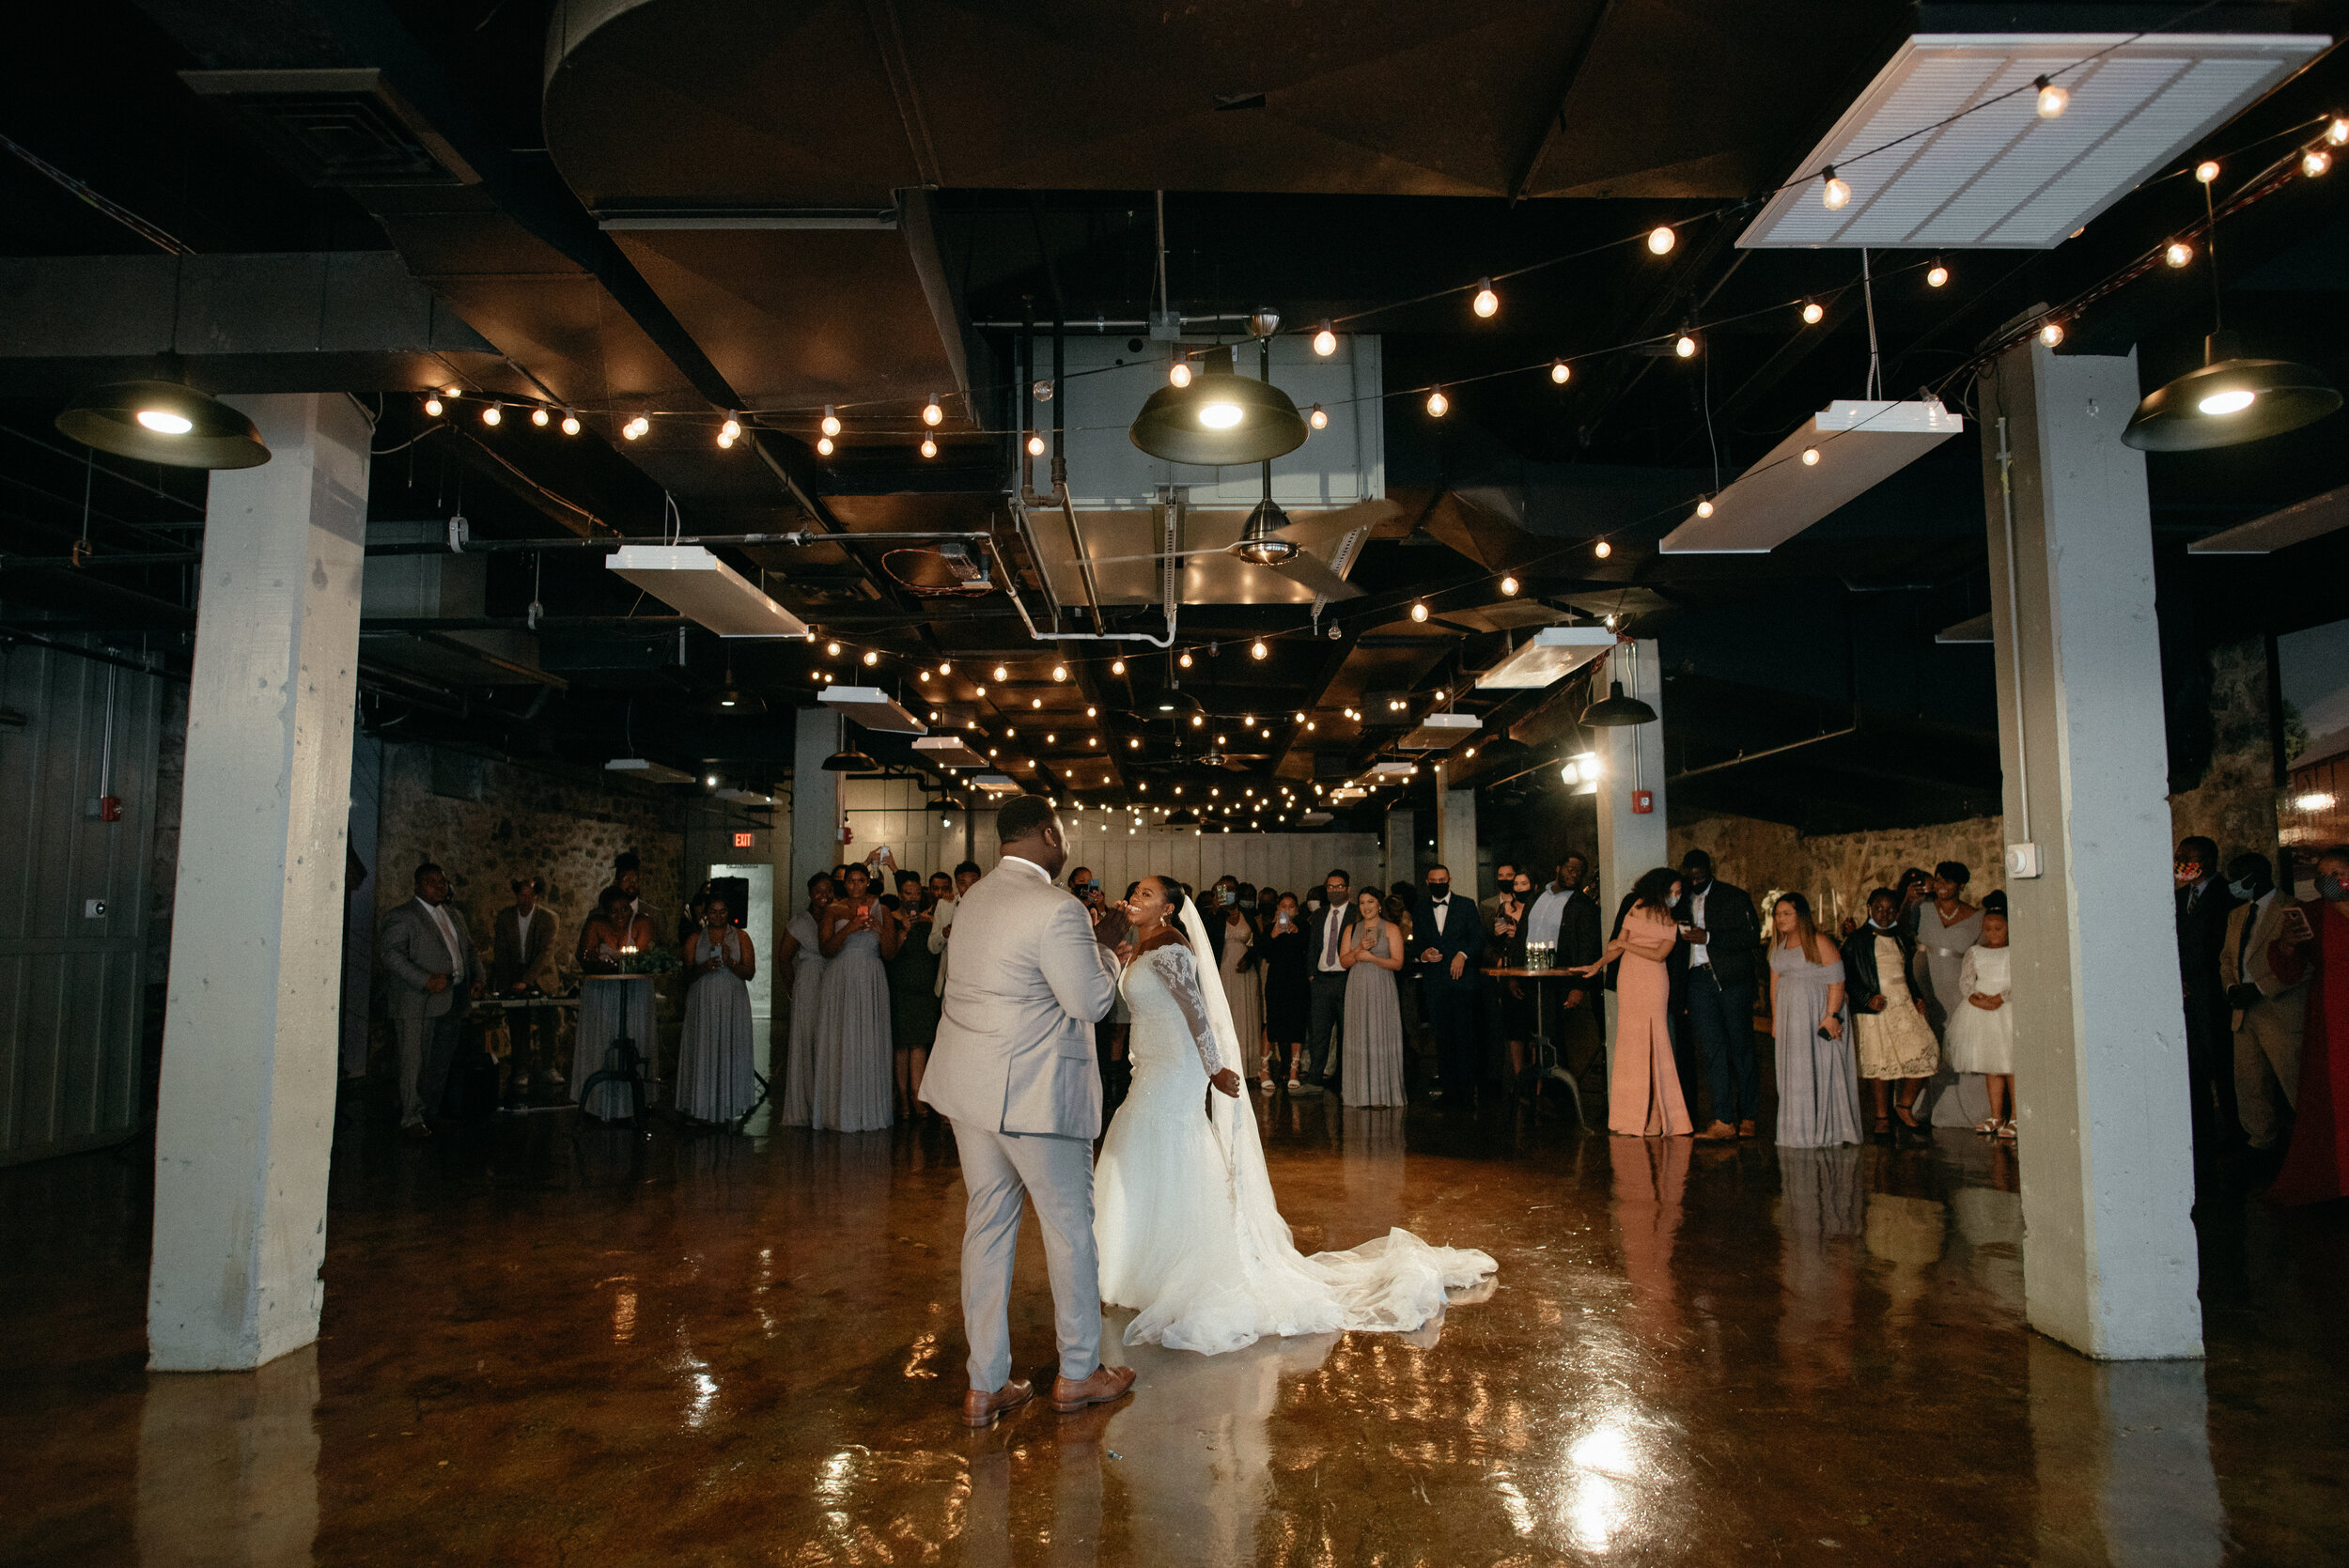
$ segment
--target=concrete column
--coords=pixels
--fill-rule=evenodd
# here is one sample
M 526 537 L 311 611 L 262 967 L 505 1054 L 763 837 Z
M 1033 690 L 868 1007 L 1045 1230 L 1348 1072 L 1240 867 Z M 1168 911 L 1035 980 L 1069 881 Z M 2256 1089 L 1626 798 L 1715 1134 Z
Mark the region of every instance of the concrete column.
M 1456 887 L 1472 901 L 1476 898 L 1478 878 L 1478 834 L 1474 788 L 1452 788 L 1446 764 L 1436 765 L 1437 846 L 1438 861 L 1450 870 Z
M 795 910 L 803 904 L 805 879 L 838 863 L 840 853 L 839 830 L 842 822 L 840 784 L 845 775 L 823 770 L 822 762 L 840 749 L 842 719 L 835 708 L 820 707 L 798 710 L 796 729 L 791 818 L 791 856 L 795 885 L 789 899 Z
M 1667 850 L 1660 660 L 1653 639 L 1617 644 L 1593 689 L 1604 696 L 1612 681 L 1623 681 L 1626 694 L 1644 701 L 1660 715 L 1657 723 L 1591 729 L 1602 770 L 1595 799 L 1599 901 L 1610 926 L 1614 908 L 1642 872 L 1667 863 Z M 1653 809 L 1644 813 L 1635 811 L 1634 791 L 1648 791 Z
M 2027 1316 L 2033 1328 L 2100 1359 L 2188 1358 L 2201 1355 L 2188 1079 L 2172 913 L 2164 718 L 2144 459 L 2119 439 L 2139 395 L 2134 357 L 2057 356 L 2035 342 L 2004 355 L 1983 384 L 1983 435 L 2015 963 L 2015 1021 Z M 2036 854 L 2037 875 L 2016 862 Z
M 353 400 L 338 394 L 236 398 L 274 455 L 265 466 L 212 475 L 203 551 L 161 1085 L 149 1315 L 151 1366 L 167 1371 L 248 1370 L 315 1341 L 319 1322 L 328 1170 L 335 1093 L 344 886 L 370 423 Z
M 1397 881 L 1416 882 L 1416 812 L 1409 809 L 1391 810 L 1386 815 L 1381 881 L 1383 886 L 1391 887 Z

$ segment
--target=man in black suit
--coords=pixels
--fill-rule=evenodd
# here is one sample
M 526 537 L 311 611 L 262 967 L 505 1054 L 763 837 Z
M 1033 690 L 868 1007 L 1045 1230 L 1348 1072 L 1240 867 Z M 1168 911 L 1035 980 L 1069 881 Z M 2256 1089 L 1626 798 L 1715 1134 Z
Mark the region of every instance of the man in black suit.
M 2218 875 L 2218 848 L 2208 837 L 2189 836 L 2179 843 L 2174 861 L 2176 924 L 2192 1097 L 2192 1121 L 2199 1163 L 2213 1167 L 2234 1143 L 2239 1122 L 2233 1082 L 2231 1012 L 2219 971 L 2228 917 L 2237 902 Z
M 1307 940 L 1311 996 L 1306 1063 L 1295 1092 L 1319 1094 L 1324 1081 L 1336 1076 L 1338 1065 L 1330 1051 L 1332 1037 L 1342 1028 L 1347 975 L 1338 957 L 1346 930 L 1357 922 L 1348 872 L 1335 868 L 1326 875 L 1321 906 L 1308 916 L 1303 928 Z
M 1526 933 L 1528 943 L 1548 943 L 1554 947 L 1553 964 L 1561 969 L 1595 963 L 1603 950 L 1599 911 L 1594 900 L 1582 890 L 1588 866 L 1581 855 L 1570 852 L 1558 863 L 1554 880 L 1537 895 L 1527 916 Z M 1553 1014 L 1543 1020 L 1543 1029 L 1555 1040 L 1561 1063 L 1573 1073 L 1584 1066 L 1603 1030 L 1595 1001 L 1599 992 L 1591 982 L 1578 982 L 1550 991 L 1546 1000 Z
M 1477 907 L 1466 898 L 1453 896 L 1449 868 L 1437 864 L 1426 873 L 1426 895 L 1415 908 L 1413 938 L 1426 1011 L 1436 1036 L 1441 1092 L 1449 1104 L 1474 1104 L 1481 1079 L 1477 1027 L 1477 995 L 1482 977 L 1478 969 L 1485 948 L 1484 924 Z
M 1756 1136 L 1758 1085 L 1752 1027 L 1759 922 L 1751 897 L 1743 890 L 1717 879 L 1709 853 L 1691 847 L 1682 862 L 1682 900 L 1674 911 L 1688 957 L 1688 1004 L 1691 1028 L 1701 1054 L 1711 1109 L 1711 1124 L 1696 1136 L 1712 1141 Z

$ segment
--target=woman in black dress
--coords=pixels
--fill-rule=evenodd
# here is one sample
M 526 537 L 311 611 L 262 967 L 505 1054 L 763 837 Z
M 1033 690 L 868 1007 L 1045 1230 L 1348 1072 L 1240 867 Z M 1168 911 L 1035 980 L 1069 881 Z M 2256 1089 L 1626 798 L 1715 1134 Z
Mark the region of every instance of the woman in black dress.
M 1309 954 L 1295 895 L 1281 894 L 1264 929 L 1264 1012 L 1266 1035 L 1270 1047 L 1270 1063 L 1261 1087 L 1266 1094 L 1289 1081 L 1308 1034 L 1311 1008 Z

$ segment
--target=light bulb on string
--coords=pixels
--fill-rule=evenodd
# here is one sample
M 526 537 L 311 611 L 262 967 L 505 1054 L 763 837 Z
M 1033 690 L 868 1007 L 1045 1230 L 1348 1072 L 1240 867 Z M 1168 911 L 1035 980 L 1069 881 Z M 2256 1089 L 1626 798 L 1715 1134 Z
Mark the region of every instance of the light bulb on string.
M 922 411 L 922 419 L 926 426 L 935 427 L 941 424 L 944 412 L 941 406 L 933 396 L 927 402 Z
M 1069 673 L 1067 667 L 1062 663 L 1055 663 L 1052 667 L 1050 673 L 1051 678 L 1056 682 L 1062 682 L 1067 680 Z
M 834 441 L 828 435 L 820 436 L 816 445 L 816 449 L 819 455 L 830 457 L 836 450 Z
M 1851 199 L 1852 192 L 1850 185 L 1837 174 L 1833 166 L 1829 165 L 1824 171 L 1822 193 L 1822 203 L 1828 210 L 1839 210 L 1845 207 Z
M 1177 662 L 1179 667 L 1186 670 L 1193 667 L 1193 659 L 1190 651 L 1184 651 L 1178 657 Z
M 567 410 L 559 427 L 565 436 L 577 436 L 583 427 L 575 412 Z
M 2061 323 L 2050 319 L 2040 330 L 2037 335 L 2042 344 L 2051 349 L 2060 346 L 2064 339 L 2065 331 Z
M 481 415 L 481 421 L 486 426 L 494 427 L 500 425 L 503 419 L 502 410 L 498 404 L 491 402 L 484 406 Z
M 1684 333 L 1677 337 L 1673 345 L 1673 351 L 1676 356 L 1685 360 L 1694 356 L 1698 349 L 1697 341 L 1691 334 Z
M 1190 384 L 1193 378 L 1191 369 L 1187 360 L 1178 357 L 1170 367 L 1168 377 L 1171 385 L 1178 389 L 1187 387 Z
M 1317 356 L 1328 357 L 1334 353 L 1338 342 L 1330 321 L 1325 320 L 1315 334 L 1311 343 L 1314 350 Z
M 841 644 L 835 641 L 831 641 L 826 644 L 826 653 L 828 657 L 838 657 L 841 652 Z
M 2164 259 L 2167 265 L 2173 269 L 2183 269 L 2190 264 L 2194 256 L 2194 251 L 2190 244 L 2181 241 L 2170 242 L 2164 250 Z
M 946 660 L 940 660 L 938 666 L 938 673 L 941 675 L 949 674 L 952 668 L 951 661 Z
M 1715 509 L 1714 503 L 1709 499 L 1701 499 L 1696 507 L 1696 515 L 1700 518 L 1709 518 L 1714 515 Z
M 1114 660 L 1111 666 L 1111 673 L 1114 675 L 1123 675 L 1126 672 L 1126 663 L 1121 660 Z
M 1007 666 L 999 663 L 992 671 L 992 678 L 999 683 L 1005 682 L 1008 678 Z
M 428 416 L 439 417 L 444 412 L 444 405 L 438 394 L 426 396 L 423 405 L 423 410 Z
M 622 427 L 622 434 L 625 439 L 631 442 L 640 439 L 649 431 L 650 425 L 648 416 L 640 412 Z
M 1503 575 L 1499 583 L 1500 591 L 1506 597 L 1515 597 L 1521 590 L 1519 581 L 1513 575 Z
M 2349 116 L 2335 116 L 2328 123 L 2324 133 L 2324 139 L 2329 144 L 2335 146 L 2349 145 Z
M 877 666 L 879 660 L 879 656 L 877 650 L 867 650 L 863 656 L 863 662 L 869 667 Z
M 926 458 L 936 458 L 939 449 L 934 439 L 925 437 L 919 449 L 922 457 Z
M 1946 264 L 1937 258 L 1925 274 L 1925 280 L 1930 287 L 1938 288 L 1947 285 L 1952 274 Z
M 1262 660 L 1268 658 L 1269 650 L 1268 644 L 1260 639 L 1252 644 L 1250 651 L 1252 658 L 1258 660 Z
M 1481 318 L 1490 318 L 1497 314 L 1500 304 L 1499 297 L 1493 287 L 1489 278 L 1480 279 L 1472 303 L 1473 313 Z
M 1676 234 L 1670 225 L 1657 225 L 1647 234 L 1645 243 L 1651 253 L 1659 256 L 1670 253 L 1676 245 Z
M 549 425 L 551 416 L 547 408 L 543 404 L 533 408 L 531 419 L 534 426 L 542 428 Z
M 2215 160 L 2206 160 L 2198 163 L 2193 171 L 2196 180 L 2206 185 L 2213 183 L 2218 177 L 2221 171 L 2221 165 Z
M 1594 554 L 1596 558 L 1604 559 L 1611 555 L 1611 546 L 1608 540 L 1601 538 L 1594 544 Z
M 1321 404 L 1315 403 L 1311 408 L 1308 417 L 1308 423 L 1312 428 L 1317 430 L 1327 428 L 1330 422 L 1328 414 Z
M 2303 174 L 2310 178 L 2321 177 L 2328 171 L 2332 163 L 2332 155 L 2322 147 L 2315 147 L 2308 150 L 2302 157 L 2301 167 Z
M 1448 397 L 1441 389 L 1438 388 L 1431 393 L 1426 400 L 1425 409 L 1430 417 L 1440 418 L 1446 414 L 1450 406 Z
M 741 434 L 741 427 L 738 418 L 730 415 L 722 424 L 720 430 L 723 444 L 729 444 Z
M 1549 377 L 1554 384 L 1563 385 L 1569 381 L 1572 372 L 1570 365 L 1563 358 L 1553 360 L 1549 368 Z
M 843 427 L 833 406 L 827 404 L 819 425 L 820 433 L 828 437 L 836 437 L 841 433 Z
M 2034 80 L 2033 85 L 2038 89 L 2035 103 L 2036 113 L 2040 118 L 2051 120 L 2061 116 L 2068 107 L 2070 97 L 2068 89 L 2052 82 L 2048 76 L 2041 75 Z
M 1800 314 L 1802 321 L 1808 325 L 1816 325 L 1823 319 L 1825 312 L 1823 306 L 1815 301 L 1804 303 Z
M 451 401 L 458 399 L 461 395 L 462 390 L 459 385 L 449 384 L 443 389 L 443 395 Z
M 1817 447 L 1806 447 L 1801 453 L 1801 460 L 1804 466 L 1816 466 L 1820 459 L 1820 455 Z
M 1032 433 L 1028 438 L 1026 443 L 1026 450 L 1031 457 L 1041 457 L 1046 449 L 1046 443 L 1040 434 Z
M 1423 600 L 1413 602 L 1409 612 L 1410 619 L 1416 623 L 1423 623 L 1427 621 L 1430 613 L 1427 606 Z

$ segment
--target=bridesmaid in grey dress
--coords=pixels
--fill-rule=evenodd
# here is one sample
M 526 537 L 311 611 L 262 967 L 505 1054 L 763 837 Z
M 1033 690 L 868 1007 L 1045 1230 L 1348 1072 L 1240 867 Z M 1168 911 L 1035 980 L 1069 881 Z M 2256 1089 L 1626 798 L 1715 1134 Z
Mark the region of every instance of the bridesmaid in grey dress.
M 757 1097 L 753 1060 L 753 1024 L 748 982 L 755 972 L 755 953 L 748 933 L 734 926 L 724 899 L 713 897 L 705 908 L 705 924 L 687 942 L 683 964 L 689 980 L 678 1060 L 677 1107 L 687 1116 L 708 1123 L 729 1123 L 745 1114 Z
M 779 961 L 790 980 L 787 991 L 790 1014 L 785 1059 L 776 1080 L 779 1087 L 777 1120 L 783 1126 L 810 1126 L 814 1119 L 814 1049 L 826 959 L 821 949 L 818 919 L 835 893 L 830 875 L 818 872 L 808 879 L 808 906 L 788 922 Z
M 1971 874 L 1965 863 L 1947 860 L 1936 866 L 1930 886 L 1931 897 L 1916 907 L 1915 925 L 1928 1019 L 1937 1034 L 1945 1037 L 1950 1015 L 1967 1005 L 1961 973 L 1966 953 L 1980 941 L 1983 912 L 1962 896 Z M 1928 1119 L 1935 1126 L 1973 1126 L 1988 1114 L 1987 1084 L 1982 1075 L 1962 1073 L 1952 1066 L 1945 1048 L 1940 1065 L 1925 1090 L 1931 1105 Z
M 814 1046 L 814 1127 L 855 1133 L 889 1127 L 894 1121 L 893 1060 L 887 974 L 879 946 L 879 931 L 891 913 L 871 891 L 865 868 L 851 865 L 845 874 L 846 890 L 821 916 L 821 945 L 829 962 L 821 985 Z
M 1359 921 L 1345 938 L 1339 960 L 1347 972 L 1343 1027 L 1346 1045 L 1341 1083 L 1343 1105 L 1358 1107 L 1386 1107 L 1406 1105 L 1401 1019 L 1394 975 L 1403 963 L 1403 942 L 1399 931 L 1384 918 L 1378 893 L 1367 888 L 1358 895 Z
M 1860 1143 L 1860 1112 L 1856 1064 L 1843 1017 L 1844 969 L 1836 942 L 1814 925 L 1808 899 L 1797 892 L 1782 895 L 1772 908 L 1769 956 L 1779 1105 L 1776 1141 L 1782 1146 L 1814 1148 Z

